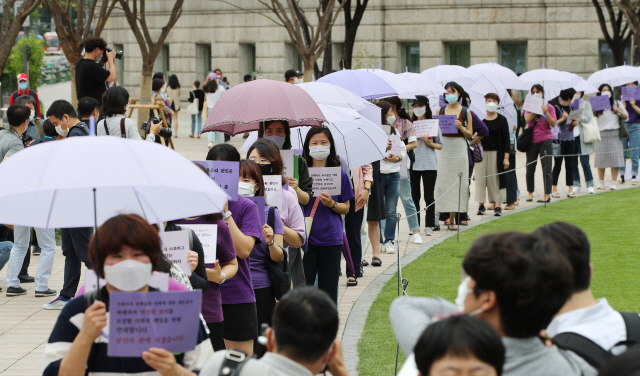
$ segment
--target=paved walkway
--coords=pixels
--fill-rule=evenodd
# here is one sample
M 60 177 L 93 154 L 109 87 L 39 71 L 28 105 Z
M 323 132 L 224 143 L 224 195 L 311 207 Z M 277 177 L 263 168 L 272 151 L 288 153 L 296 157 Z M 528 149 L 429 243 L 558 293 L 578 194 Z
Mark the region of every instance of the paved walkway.
M 34 284 L 22 284 L 28 291 L 26 296 L 9 298 L 3 293 L 6 289 L 6 269 L 0 270 L 0 287 L 4 288 L 0 296 L 0 363 L 0 375 L 13 375 L 20 376 L 41 374 L 43 364 L 43 349 L 60 311 L 47 311 L 42 309 L 42 304 L 47 303 L 47 298 L 34 298 Z M 346 276 L 340 278 L 339 306 L 340 320 L 340 334 L 342 335 L 348 320 L 363 320 L 366 316 L 366 312 L 352 311 L 355 303 L 371 283 L 381 283 L 375 279 L 396 262 L 397 254 L 380 254 L 384 266 L 378 268 L 370 266 L 364 268 L 364 277 L 360 279 L 357 287 L 346 287 Z M 192 139 L 187 137 L 190 130 L 190 119 L 186 113 L 180 114 L 178 138 L 174 140 L 176 150 L 191 160 L 204 160 L 208 151 L 206 135 L 200 139 Z M 70 97 L 69 83 L 62 83 L 43 87 L 38 91 L 46 106 L 55 99 Z M 536 205 L 535 200 L 542 197 L 542 182 L 541 173 L 537 172 L 536 191 L 534 195 L 534 203 L 526 203 L 525 170 L 521 168 L 516 171 L 521 189 L 524 193 L 518 210 Z M 62 287 L 63 280 L 64 258 L 58 248 L 54 265 L 53 273 L 49 281 L 49 287 L 58 290 Z M 409 242 L 407 221 L 402 219 L 400 229 L 400 258 L 417 249 L 420 245 Z M 421 236 L 425 242 L 421 249 L 426 249 L 449 232 L 442 225 L 443 229 L 433 237 Z M 475 215 L 477 204 L 473 198 L 474 185 L 471 184 L 472 198 L 469 203 L 469 212 L 472 225 L 483 219 Z M 350 336 L 349 343 L 356 344 L 360 335 L 357 331 L 344 334 Z M 351 362 L 357 363 L 357 350 L 353 344 L 354 348 L 344 349 L 352 355 Z M 243 143 L 242 136 L 232 138 L 231 143 L 239 148 Z M 38 257 L 32 257 L 30 273 L 35 274 Z M 519 153 L 516 166 L 523 166 L 525 162 L 523 153 Z M 365 256 L 370 262 L 372 256 L 370 246 L 367 241 Z M 566 187 L 561 183 L 559 190 L 566 199 Z M 399 202 L 398 210 L 404 217 L 404 209 Z M 628 183 L 619 187 L 622 189 L 631 187 Z M 375 296 L 368 294 L 365 298 L 372 300 Z M 564 181 L 564 170 L 559 181 Z M 341 267 L 344 273 L 345 267 L 344 260 Z

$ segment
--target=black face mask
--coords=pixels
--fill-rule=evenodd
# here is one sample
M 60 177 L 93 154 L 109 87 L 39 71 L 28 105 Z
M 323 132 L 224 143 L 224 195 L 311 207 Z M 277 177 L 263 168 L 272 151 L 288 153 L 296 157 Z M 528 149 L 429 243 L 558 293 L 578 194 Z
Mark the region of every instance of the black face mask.
M 258 164 L 259 168 L 260 167 L 262 174 L 263 175 L 272 175 L 272 165 L 270 164 Z

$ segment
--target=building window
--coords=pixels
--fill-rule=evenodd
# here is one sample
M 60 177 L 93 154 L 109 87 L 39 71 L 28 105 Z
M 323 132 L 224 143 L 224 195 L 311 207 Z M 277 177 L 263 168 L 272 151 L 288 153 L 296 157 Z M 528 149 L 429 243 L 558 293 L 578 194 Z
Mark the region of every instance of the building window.
M 403 72 L 407 71 L 409 72 L 420 73 L 420 51 L 418 42 L 412 42 L 408 43 L 401 43 L 401 66 L 399 70 Z
M 167 79 L 170 74 L 169 53 L 169 45 L 163 45 L 160 53 L 156 59 L 154 66 L 154 72 L 162 72 Z
M 123 58 L 121 59 L 115 59 L 116 71 L 116 76 L 117 82 L 119 86 L 124 86 L 124 56 L 127 56 L 123 54 Z M 117 51 L 124 51 L 123 45 L 121 44 L 114 44 L 114 49 Z
M 344 43 L 332 43 L 332 70 L 340 70 L 343 68 L 342 63 L 342 52 L 344 45 Z
M 470 66 L 470 42 L 448 42 L 445 46 L 446 54 L 445 58 L 446 64 L 451 65 L 458 65 L 466 68 Z
M 207 76 L 212 70 L 211 63 L 211 44 L 196 44 L 196 79 L 203 83 Z
M 256 49 L 255 44 L 239 44 L 239 65 L 240 69 L 239 76 L 239 82 L 243 83 L 244 76 L 247 74 L 251 75 L 251 76 L 254 81 L 257 77 L 256 66 Z
M 298 52 L 292 44 L 286 43 L 285 46 L 285 66 L 284 71 L 291 69 L 298 70 L 302 73 L 304 69 L 303 64 Z
M 605 69 L 608 65 L 608 67 L 612 67 L 616 66 L 614 61 L 612 52 L 607 42 L 603 40 L 599 40 L 599 69 Z M 628 63 L 631 62 L 629 45 L 627 45 L 624 50 L 624 61 Z
M 528 59 L 527 52 L 527 41 L 523 42 L 499 42 L 499 64 L 510 69 L 516 73 L 523 73 L 527 71 L 527 63 Z

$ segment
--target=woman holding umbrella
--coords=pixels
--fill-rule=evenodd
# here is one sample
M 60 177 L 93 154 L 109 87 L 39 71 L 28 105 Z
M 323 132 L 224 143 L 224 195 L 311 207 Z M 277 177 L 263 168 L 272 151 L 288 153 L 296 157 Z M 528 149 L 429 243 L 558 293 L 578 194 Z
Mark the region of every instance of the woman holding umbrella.
M 625 162 L 622 150 L 622 141 L 620 137 L 620 119 L 625 120 L 628 118 L 628 113 L 622 104 L 618 102 L 614 104 L 612 88 L 607 84 L 600 85 L 598 95 L 604 95 L 609 97 L 611 108 L 606 110 L 594 111 L 594 115 L 597 119 L 601 137 L 601 141 L 595 143 L 595 167 L 598 169 L 599 181 L 597 189 L 605 190 L 605 169 L 610 167 L 612 180 L 610 190 L 617 190 L 617 184 L 618 170 Z

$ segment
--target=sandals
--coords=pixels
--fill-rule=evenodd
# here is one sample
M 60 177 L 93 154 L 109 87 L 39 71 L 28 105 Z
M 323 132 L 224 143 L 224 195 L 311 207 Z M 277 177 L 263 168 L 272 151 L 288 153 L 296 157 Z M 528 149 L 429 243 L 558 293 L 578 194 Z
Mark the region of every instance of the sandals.
M 458 227 L 457 226 L 452 224 L 449 224 L 447 225 L 449 230 L 452 231 L 457 231 L 458 229 Z
M 353 277 L 349 277 L 347 281 L 347 286 L 349 287 L 353 287 L 358 285 L 357 279 Z
M 362 260 L 361 266 L 362 266 L 364 267 L 369 265 L 369 262 L 365 260 Z
M 373 257 L 372 260 L 371 265 L 377 267 L 382 266 L 382 262 L 380 258 L 376 257 Z
M 195 135 L 191 134 L 190 133 L 189 138 L 194 138 L 194 136 Z
M 461 223 L 460 224 L 464 226 L 467 226 L 468 225 L 468 221 L 464 220 L 459 222 Z

